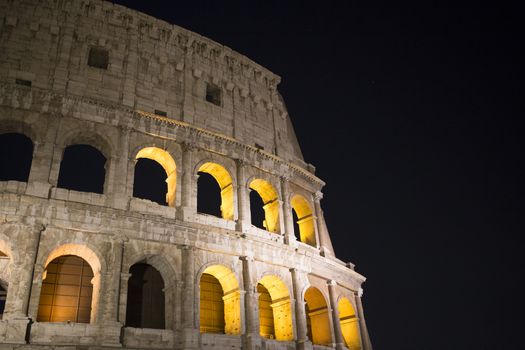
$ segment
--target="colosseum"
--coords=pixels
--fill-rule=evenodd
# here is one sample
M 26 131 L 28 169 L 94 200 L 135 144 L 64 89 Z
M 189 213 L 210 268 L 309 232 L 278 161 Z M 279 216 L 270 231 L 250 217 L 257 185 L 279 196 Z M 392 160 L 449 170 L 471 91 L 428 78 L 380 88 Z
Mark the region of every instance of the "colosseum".
M 118 348 L 131 349 L 372 349 L 361 303 L 363 276 L 353 270 L 355 265 L 336 259 L 320 204 L 324 182 L 315 175 L 315 167 L 304 162 L 285 104 L 277 89 L 281 78 L 233 50 L 190 31 L 127 8 L 100 0 L 0 0 L 0 146 L 4 160 L 0 170 L 0 349 L 50 349 L 77 350 Z

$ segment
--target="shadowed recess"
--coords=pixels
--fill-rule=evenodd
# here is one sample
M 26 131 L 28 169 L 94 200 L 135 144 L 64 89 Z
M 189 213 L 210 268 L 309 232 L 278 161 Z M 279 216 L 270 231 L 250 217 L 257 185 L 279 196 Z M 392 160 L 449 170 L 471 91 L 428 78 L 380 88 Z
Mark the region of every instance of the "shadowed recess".
M 126 316 L 126 326 L 140 328 L 165 329 L 165 309 L 164 282 L 160 272 L 150 265 L 143 263 L 138 263 L 131 266 L 130 270 L 131 276 L 128 282 L 128 288 Z
M 60 165 L 60 169 L 57 187 L 77 191 L 90 192 L 102 194 L 104 191 L 105 171 L 106 158 L 99 150 L 92 146 L 84 144 L 78 144 L 69 146 L 65 148 L 62 160 Z
M 32 161 L 33 149 L 33 144 L 31 140 L 23 134 L 13 133 L 0 134 L 0 159 L 2 159 L 3 164 L 0 168 L 0 181 L 7 181 L 12 180 L 24 182 L 28 181 Z
M 165 171 L 159 163 L 153 160 L 145 158 L 139 158 L 135 165 L 135 170 L 133 192 L 133 197 L 150 200 L 161 205 L 167 205 L 166 199 L 167 187 Z
M 221 200 L 220 189 L 219 185 L 213 176 L 207 173 L 203 172 L 198 172 L 199 177 L 197 183 L 197 209 L 198 213 L 209 214 L 217 217 L 221 217 Z

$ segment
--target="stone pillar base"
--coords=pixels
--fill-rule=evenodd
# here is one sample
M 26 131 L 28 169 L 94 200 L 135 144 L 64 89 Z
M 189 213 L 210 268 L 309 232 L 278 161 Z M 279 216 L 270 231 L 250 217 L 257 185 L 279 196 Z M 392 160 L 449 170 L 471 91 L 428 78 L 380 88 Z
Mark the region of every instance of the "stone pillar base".
M 187 329 L 183 329 L 181 334 L 182 336 L 181 346 L 180 349 L 199 349 L 200 333 L 198 329 L 193 329 L 185 328 Z
M 194 222 L 194 218 L 196 211 L 194 208 L 186 207 L 182 206 L 177 208 L 176 215 L 178 219 L 183 221 L 190 222 Z
M 236 224 L 236 230 L 245 234 L 249 233 L 250 230 L 252 226 L 252 224 L 242 220 L 238 220 Z
M 335 346 L 336 350 L 348 350 L 348 348 L 344 345 L 346 344 L 340 343 L 336 343 Z
M 297 347 L 295 347 L 299 350 L 313 350 L 313 345 L 309 340 L 305 341 L 298 340 L 297 343 Z
M 48 183 L 34 181 L 32 182 L 28 182 L 26 190 L 26 194 L 29 195 L 44 198 L 48 198 L 51 185 Z
M 249 333 L 248 333 L 243 336 L 243 349 L 250 350 L 258 350 L 262 348 L 262 342 L 261 338 L 259 334 Z
M 5 320 L 0 320 L 0 343 L 25 344 L 26 333 L 28 325 L 30 321 L 28 317 L 15 317 Z
M 122 347 L 120 340 L 122 325 L 118 322 L 106 322 L 101 325 L 100 330 L 100 336 L 99 340 L 101 345 L 106 347 Z

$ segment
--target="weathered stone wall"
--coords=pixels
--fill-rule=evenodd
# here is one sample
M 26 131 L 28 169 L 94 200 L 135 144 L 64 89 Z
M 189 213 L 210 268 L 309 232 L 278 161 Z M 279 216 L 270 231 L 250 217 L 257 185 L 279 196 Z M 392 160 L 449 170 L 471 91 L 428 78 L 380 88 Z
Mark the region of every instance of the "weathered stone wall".
M 251 146 L 260 145 L 268 152 L 305 167 L 286 109 L 276 90 L 280 78 L 254 62 L 224 46 L 182 28 L 108 2 L 73 0 L 69 1 L 0 1 L 0 9 L 3 19 L 0 25 L 1 38 L 0 43 L 0 82 L 15 83 L 16 79 L 30 81 L 33 87 L 52 91 L 63 95 L 84 97 L 152 113 L 156 110 L 165 111 L 168 117 L 229 136 Z M 89 49 L 94 47 L 109 51 L 109 64 L 106 70 L 88 66 Z M 206 84 L 213 84 L 221 89 L 221 104 L 217 106 L 205 100 Z
M 325 348 L 307 341 L 304 293 L 311 286 L 319 289 L 326 299 L 330 315 L 330 329 L 334 343 L 325 346 L 345 348 L 337 324 L 337 300 L 345 296 L 356 309 L 363 349 L 371 349 L 360 303 L 361 284 L 366 280 L 348 265 L 335 258 L 320 206 L 322 183 L 302 160 L 285 108 L 277 92 L 278 77 L 238 53 L 191 32 L 128 9 L 102 1 L 0 1 L 0 133 L 20 133 L 32 139 L 34 149 L 28 182 L 0 181 L 0 251 L 8 257 L 0 259 L 0 278 L 8 290 L 5 310 L 0 325 L 0 349 L 75 349 L 117 347 L 145 349 L 298 349 Z M 85 324 L 70 322 L 47 323 L 36 321 L 46 265 L 55 257 L 75 254 L 89 263 L 94 272 L 91 323 Z M 228 310 L 240 313 L 241 327 L 236 334 L 208 334 L 199 332 L 199 283 L 202 273 L 218 266 L 231 272 L 239 302 L 231 303 Z M 157 268 L 164 280 L 165 310 L 165 330 L 125 327 L 130 266 L 140 261 Z M 98 149 L 107 159 L 103 194 L 81 192 L 56 187 L 65 147 L 75 144 L 88 144 Z M 133 197 L 134 167 L 137 155 L 148 146 L 167 154 L 176 166 L 173 174 L 166 174 L 174 181 L 173 200 L 168 207 Z M 224 167 L 232 181 L 233 215 L 227 219 L 197 213 L 197 171 L 207 161 Z M 264 339 L 259 336 L 257 283 L 263 281 L 279 303 L 273 306 L 291 323 L 291 331 L 283 331 L 287 339 Z M 262 187 L 277 197 L 265 205 L 277 225 L 272 232 L 257 228 L 250 222 L 249 193 L 253 180 L 266 184 Z M 300 194 L 311 213 L 315 237 L 312 246 L 296 240 L 293 227 L 292 198 Z M 108 70 L 87 66 L 89 47 L 102 47 L 109 51 Z M 205 100 L 206 82 L 221 87 L 222 101 L 220 107 Z M 154 114 L 155 109 L 168 112 L 166 117 Z

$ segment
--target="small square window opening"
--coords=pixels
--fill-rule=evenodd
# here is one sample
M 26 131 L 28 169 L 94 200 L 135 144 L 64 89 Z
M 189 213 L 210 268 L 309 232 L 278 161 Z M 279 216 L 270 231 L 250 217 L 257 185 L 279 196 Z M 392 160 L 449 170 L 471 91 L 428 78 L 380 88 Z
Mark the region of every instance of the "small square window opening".
M 206 87 L 206 101 L 214 104 L 218 106 L 222 105 L 221 104 L 221 91 L 219 87 L 215 85 L 211 84 L 207 84 Z
M 92 47 L 89 52 L 88 61 L 88 65 L 92 67 L 103 69 L 107 70 L 109 62 L 109 54 L 108 50 L 102 48 Z

